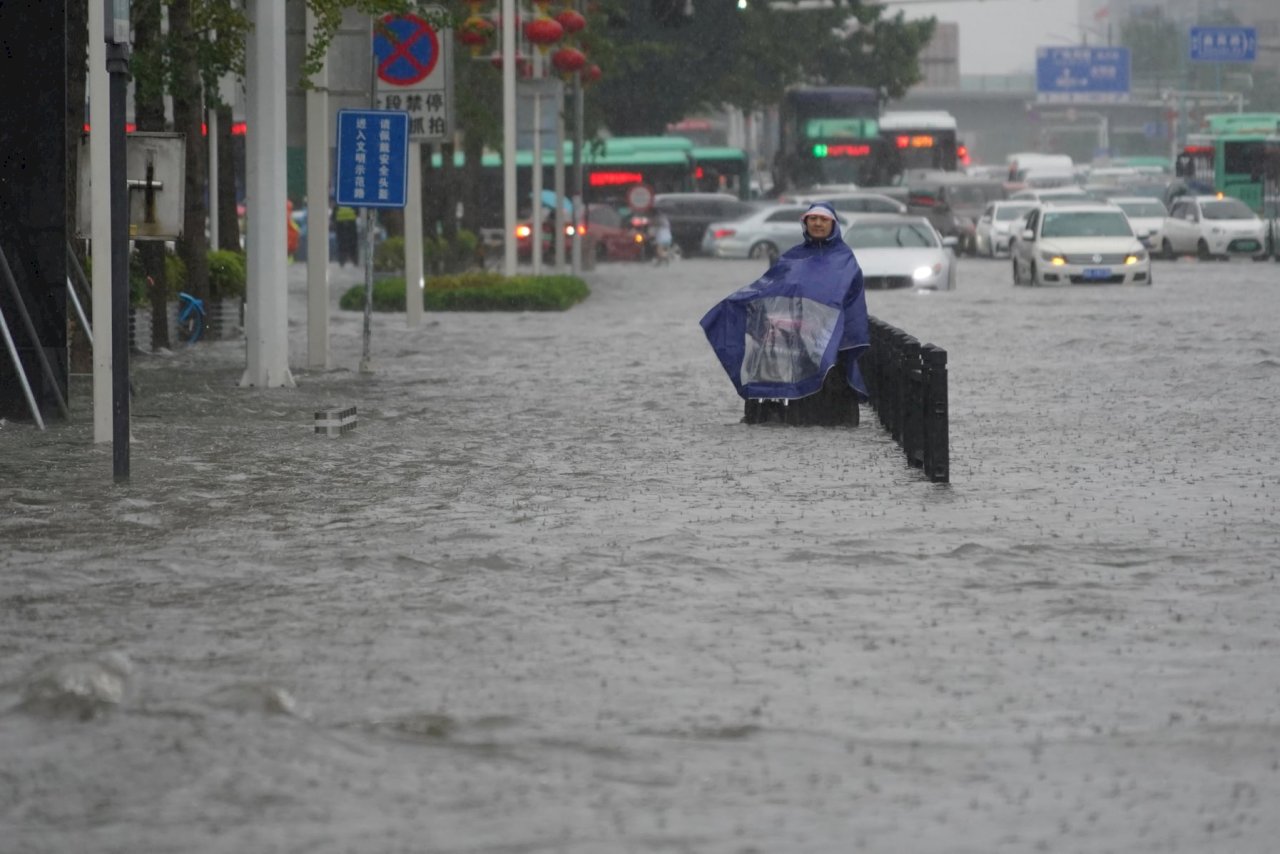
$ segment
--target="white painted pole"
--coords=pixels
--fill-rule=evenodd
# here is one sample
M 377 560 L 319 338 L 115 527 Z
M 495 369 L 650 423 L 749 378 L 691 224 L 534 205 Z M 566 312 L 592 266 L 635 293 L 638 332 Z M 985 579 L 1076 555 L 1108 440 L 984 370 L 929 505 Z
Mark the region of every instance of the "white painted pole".
M 541 126 L 542 122 L 542 94 L 541 90 L 542 76 L 542 57 L 540 51 L 534 51 L 532 59 L 534 87 L 533 92 L 532 128 L 531 201 L 533 214 L 532 223 L 531 246 L 532 273 L 539 276 L 542 272 L 542 237 L 544 233 L 543 227 L 545 219 L 542 198 L 543 183 L 542 140 Z
M 409 329 L 422 326 L 424 312 L 423 301 L 424 276 L 423 263 L 423 243 L 421 175 L 421 142 L 411 141 L 409 145 L 407 171 L 407 188 L 408 196 L 404 213 L 405 243 L 406 322 Z
M 216 251 L 220 249 L 219 212 L 219 180 L 218 157 L 219 142 L 218 135 L 218 116 L 216 107 L 206 109 L 209 170 L 208 187 L 208 212 L 210 231 L 209 248 Z
M 501 10 L 502 30 L 501 36 L 502 53 L 503 153 L 504 249 L 504 275 L 515 276 L 517 259 L 515 230 L 516 224 L 516 67 L 515 49 L 516 37 L 516 0 L 502 0 Z
M 554 173 L 554 190 L 556 198 L 555 217 L 555 240 L 554 244 L 556 273 L 563 272 L 566 258 L 565 245 L 565 237 L 566 219 L 564 206 L 565 192 L 565 173 L 564 142 L 565 132 L 563 91 L 557 87 L 558 96 L 555 103 L 556 123 Z
M 247 295 L 246 314 L 247 362 L 240 386 L 291 387 L 295 384 L 288 366 L 286 201 L 285 4 L 272 0 L 249 0 L 248 7 L 252 27 L 247 37 L 246 64 L 247 125 L 246 138 Z
M 307 134 L 306 155 L 307 218 L 307 319 L 308 367 L 315 370 L 327 370 L 330 366 L 328 266 L 329 262 L 329 149 L 328 58 L 326 54 L 324 63 L 312 79 L 315 85 L 305 93 Z M 308 45 L 313 43 L 317 21 L 309 5 L 306 11 L 306 37 Z
M 110 98 L 104 38 L 105 12 L 102 2 L 90 2 L 88 27 L 90 108 L 91 230 L 92 268 L 92 313 L 95 325 L 95 341 L 93 359 L 94 443 L 105 443 L 113 440 L 111 287 L 112 282 L 110 170 L 109 108 Z

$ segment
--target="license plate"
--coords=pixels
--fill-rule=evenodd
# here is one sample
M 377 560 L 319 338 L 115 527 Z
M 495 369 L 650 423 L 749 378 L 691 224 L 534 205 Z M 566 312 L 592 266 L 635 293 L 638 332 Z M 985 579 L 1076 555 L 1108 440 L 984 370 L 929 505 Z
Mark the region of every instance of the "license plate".
M 1082 274 L 1085 279 L 1101 279 L 1111 277 L 1111 270 L 1108 268 L 1085 268 Z
M 1253 240 L 1236 240 L 1234 246 L 1237 251 L 1252 252 L 1259 250 L 1259 245 L 1257 241 Z

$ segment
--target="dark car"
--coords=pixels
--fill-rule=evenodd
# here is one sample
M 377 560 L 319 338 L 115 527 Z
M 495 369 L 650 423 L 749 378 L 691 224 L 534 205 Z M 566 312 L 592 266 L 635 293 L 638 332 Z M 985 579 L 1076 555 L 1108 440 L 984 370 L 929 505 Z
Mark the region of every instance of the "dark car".
M 909 181 L 909 208 L 911 213 L 926 216 L 943 237 L 955 237 L 958 242 L 958 251 L 973 255 L 976 251 L 976 225 L 988 202 L 1006 199 L 1006 190 L 1002 182 L 997 180 L 973 178 L 956 173 Z
M 655 197 L 654 208 L 666 216 L 670 225 L 674 243 L 678 245 L 683 256 L 690 257 L 701 252 L 704 233 L 708 225 L 714 222 L 736 219 L 755 210 L 757 206 L 726 193 L 690 193 L 659 194 Z
M 643 260 L 646 254 L 644 229 L 638 229 L 625 222 L 617 210 L 606 204 L 589 204 L 583 232 L 585 251 L 592 251 L 597 261 L 626 260 L 630 261 Z M 517 255 L 523 260 L 531 257 L 531 217 L 526 216 L 516 227 Z M 544 210 L 542 249 L 544 258 L 550 260 L 554 255 L 554 212 Z M 572 238 L 572 225 L 566 225 L 566 247 Z

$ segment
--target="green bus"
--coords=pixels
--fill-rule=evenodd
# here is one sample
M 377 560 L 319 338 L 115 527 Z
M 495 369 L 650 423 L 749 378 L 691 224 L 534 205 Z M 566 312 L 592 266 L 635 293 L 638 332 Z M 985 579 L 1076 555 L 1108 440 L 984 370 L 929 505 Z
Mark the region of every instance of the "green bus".
M 1239 199 L 1260 215 L 1263 211 L 1265 198 L 1280 195 L 1280 113 L 1224 113 L 1207 115 L 1201 131 L 1188 135 L 1186 144 L 1176 160 L 1176 172 L 1179 177 Z
M 732 194 L 743 200 L 749 200 L 752 195 L 750 181 L 749 158 L 742 148 L 718 146 L 698 146 L 693 149 L 696 190 L 702 192 L 720 192 Z
M 694 143 L 684 138 L 660 137 L 614 137 L 584 145 L 581 154 L 583 170 L 583 197 L 586 204 L 608 204 L 616 208 L 625 208 L 627 193 L 635 186 L 646 185 L 655 193 L 688 192 L 695 189 Z M 480 183 L 476 190 L 482 227 L 501 227 L 503 216 L 503 168 L 501 154 L 491 152 L 483 155 Z M 516 156 L 516 191 L 519 208 L 523 211 L 532 206 L 533 153 L 529 150 L 518 150 Z M 554 190 L 555 148 L 547 147 L 542 151 L 543 191 Z M 572 142 L 566 141 L 563 154 L 567 194 L 572 192 Z M 466 165 L 464 152 L 454 151 L 454 167 L 460 170 Z M 438 151 L 432 157 L 433 168 L 440 168 L 441 157 Z

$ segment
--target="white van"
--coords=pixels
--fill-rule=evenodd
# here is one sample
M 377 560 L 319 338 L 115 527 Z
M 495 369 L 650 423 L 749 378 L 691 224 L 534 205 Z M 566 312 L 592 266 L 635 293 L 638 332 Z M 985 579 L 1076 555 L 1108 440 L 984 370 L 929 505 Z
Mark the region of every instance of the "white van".
M 1008 182 L 1013 183 L 1025 184 L 1027 173 L 1031 171 L 1061 173 L 1071 173 L 1074 169 L 1074 163 L 1069 155 L 1046 154 L 1035 152 L 1019 152 L 1008 156 L 1007 160 L 1008 170 Z

